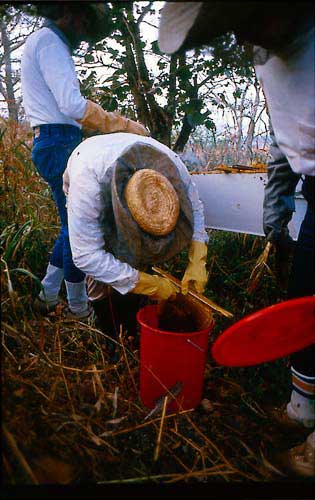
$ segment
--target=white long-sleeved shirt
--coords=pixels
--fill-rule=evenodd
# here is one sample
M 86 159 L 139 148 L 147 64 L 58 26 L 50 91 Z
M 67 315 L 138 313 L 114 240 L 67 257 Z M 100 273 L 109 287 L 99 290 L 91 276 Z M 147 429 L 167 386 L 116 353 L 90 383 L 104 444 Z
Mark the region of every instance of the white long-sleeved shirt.
M 67 205 L 68 205 L 68 216 L 69 234 L 73 260 L 76 266 L 94 279 L 110 285 L 123 295 L 134 288 L 138 280 L 138 271 L 126 263 L 121 262 L 103 248 L 105 244 L 101 221 L 104 204 L 102 200 L 102 185 L 110 180 L 106 179 L 106 171 L 128 147 L 136 143 L 147 144 L 153 146 L 169 156 L 176 165 L 192 205 L 194 230 L 193 239 L 198 241 L 207 242 L 208 238 L 205 228 L 203 205 L 199 198 L 198 192 L 186 167 L 177 155 L 167 147 L 154 139 L 133 134 L 121 133 L 94 136 L 82 142 L 72 153 L 69 159 L 67 170 L 70 182 Z
M 315 176 L 315 73 L 314 28 L 296 38 L 281 56 L 272 55 L 262 64 L 255 64 L 256 74 L 265 94 L 277 144 L 289 162 L 294 173 Z M 256 57 L 264 50 L 256 47 Z
M 83 118 L 87 102 L 81 94 L 73 60 L 69 48 L 56 33 L 47 27 L 43 27 L 29 36 L 26 42 L 22 56 L 21 75 L 23 102 L 27 117 L 32 127 L 43 124 L 68 124 L 81 127 L 76 120 Z

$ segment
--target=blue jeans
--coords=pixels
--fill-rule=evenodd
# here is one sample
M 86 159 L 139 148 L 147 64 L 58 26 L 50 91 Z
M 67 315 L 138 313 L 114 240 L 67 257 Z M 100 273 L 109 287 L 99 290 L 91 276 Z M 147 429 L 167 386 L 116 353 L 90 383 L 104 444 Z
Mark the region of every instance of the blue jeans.
M 77 283 L 84 280 L 85 274 L 76 267 L 73 262 L 69 239 L 66 203 L 66 198 L 62 188 L 63 181 L 62 177 L 67 165 L 67 162 L 72 152 L 82 139 L 82 132 L 78 127 L 70 125 L 47 124 L 40 126 L 40 136 L 34 138 L 32 153 L 32 160 L 35 165 L 38 172 L 41 176 L 50 186 L 55 203 L 57 207 L 61 223 L 61 229 L 50 257 L 50 263 L 55 266 L 64 270 L 64 279 L 69 282 Z

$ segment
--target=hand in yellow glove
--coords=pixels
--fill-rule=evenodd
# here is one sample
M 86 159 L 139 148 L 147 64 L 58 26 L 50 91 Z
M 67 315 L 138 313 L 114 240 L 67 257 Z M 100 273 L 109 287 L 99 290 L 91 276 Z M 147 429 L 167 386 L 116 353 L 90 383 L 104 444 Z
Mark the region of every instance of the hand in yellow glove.
M 149 136 L 149 132 L 147 130 L 142 124 L 126 118 L 115 112 L 107 112 L 98 104 L 88 100 L 85 112 L 83 119 L 77 120 L 82 126 L 93 130 L 97 130 L 104 133 L 123 132 L 127 132 L 145 136 Z
M 188 294 L 188 288 L 190 287 L 199 293 L 203 293 L 208 279 L 208 275 L 206 269 L 207 246 L 205 243 L 192 240 L 189 251 L 189 263 L 187 267 L 183 278 L 181 283 L 182 285 L 182 294 Z
M 168 279 L 160 277 L 156 275 L 151 275 L 143 272 L 139 272 L 139 280 L 135 287 L 131 292 L 133 293 L 146 295 L 153 299 L 158 301 L 170 299 L 174 298 L 178 292 L 177 288 L 171 283 Z

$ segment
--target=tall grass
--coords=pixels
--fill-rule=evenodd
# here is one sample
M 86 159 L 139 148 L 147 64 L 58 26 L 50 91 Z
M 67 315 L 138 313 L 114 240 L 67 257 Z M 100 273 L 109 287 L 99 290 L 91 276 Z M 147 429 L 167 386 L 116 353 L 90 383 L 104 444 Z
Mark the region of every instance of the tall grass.
M 110 484 L 201 482 L 268 481 L 271 477 L 259 460 L 259 447 L 287 447 L 287 437 L 278 432 L 263 409 L 265 402 L 283 402 L 288 394 L 288 371 L 283 360 L 253 368 L 231 369 L 220 367 L 208 356 L 203 394 L 208 403 L 191 412 L 161 416 L 157 414 L 144 421 L 149 410 L 142 406 L 138 391 L 139 361 L 139 335 L 134 332 L 121 332 L 118 343 L 120 357 L 116 365 L 110 363 L 104 342 L 106 334 L 96 329 L 93 321 L 88 325 L 78 322 L 66 322 L 59 310 L 45 319 L 32 313 L 31 303 L 39 288 L 39 279 L 43 275 L 53 241 L 58 231 L 57 214 L 48 187 L 37 174 L 31 162 L 31 130 L 12 123 L 2 122 L 0 152 L 2 177 L 0 238 L 2 253 L 1 268 L 2 278 L 3 416 L 5 441 L 3 452 L 5 477 L 8 484 L 43 482 L 72 483 L 87 481 Z M 209 280 L 205 294 L 224 308 L 233 312 L 236 320 L 253 311 L 280 300 L 278 289 L 272 275 L 265 275 L 253 295 L 248 291 L 247 285 L 251 270 L 264 245 L 263 239 L 245 235 L 211 231 L 208 259 Z M 183 252 L 164 268 L 181 279 L 187 261 L 187 252 Z M 217 315 L 215 329 L 211 335 L 212 342 L 232 321 Z
M 1 120 L 0 125 L 0 163 L 2 183 L 1 190 L 1 204 L 0 241 L 2 253 L 2 264 L 6 264 L 9 271 L 14 271 L 13 281 L 20 290 L 27 290 L 35 284 L 32 275 L 41 274 L 48 259 L 49 251 L 58 230 L 56 210 L 48 186 L 39 176 L 31 160 L 32 132 L 27 126 L 18 125 L 14 122 Z M 4 276 L 3 284 L 6 280 Z

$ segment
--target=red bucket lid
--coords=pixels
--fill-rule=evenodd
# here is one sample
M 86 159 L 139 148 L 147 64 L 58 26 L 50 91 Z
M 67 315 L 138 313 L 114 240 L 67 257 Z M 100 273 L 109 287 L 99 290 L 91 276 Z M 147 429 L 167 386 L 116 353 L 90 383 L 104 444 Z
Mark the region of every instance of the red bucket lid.
M 214 343 L 211 350 L 213 357 L 218 364 L 225 366 L 248 366 L 258 364 L 279 358 L 300 350 L 315 342 L 315 296 L 310 296 L 290 300 L 265 308 L 242 319 L 227 329 Z

